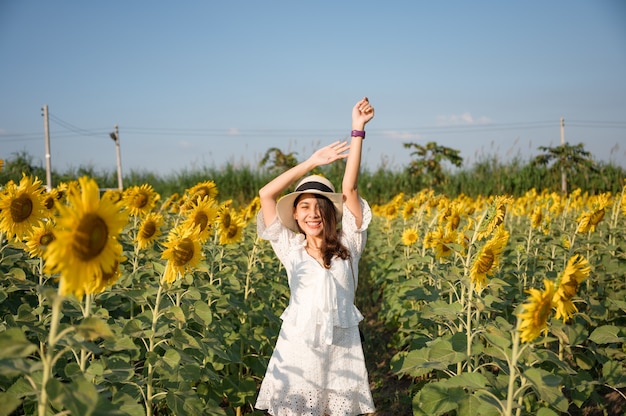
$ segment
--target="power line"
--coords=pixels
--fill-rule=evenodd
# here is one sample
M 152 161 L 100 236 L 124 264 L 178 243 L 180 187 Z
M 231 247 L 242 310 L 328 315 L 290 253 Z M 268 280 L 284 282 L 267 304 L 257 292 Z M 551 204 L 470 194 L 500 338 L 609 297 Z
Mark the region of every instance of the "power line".
M 235 137 L 266 136 L 281 137 L 342 135 L 345 129 L 261 129 L 213 128 L 182 128 L 124 127 L 124 135 L 153 135 L 157 136 L 172 135 L 194 137 L 217 137 L 226 136 Z M 559 124 L 555 121 L 536 121 L 532 122 L 492 123 L 466 125 L 438 125 L 407 127 L 371 128 L 367 131 L 373 134 L 379 133 L 398 132 L 420 134 L 451 134 L 496 131 L 556 128 Z M 54 139 L 65 139 L 78 136 L 102 137 L 109 134 L 109 128 L 87 129 L 79 127 L 51 114 L 49 119 L 66 131 L 53 133 Z M 626 129 L 626 122 L 616 121 L 595 121 L 569 120 L 565 119 L 566 127 Z M 36 133 L 0 133 L 0 143 L 41 140 L 41 132 Z

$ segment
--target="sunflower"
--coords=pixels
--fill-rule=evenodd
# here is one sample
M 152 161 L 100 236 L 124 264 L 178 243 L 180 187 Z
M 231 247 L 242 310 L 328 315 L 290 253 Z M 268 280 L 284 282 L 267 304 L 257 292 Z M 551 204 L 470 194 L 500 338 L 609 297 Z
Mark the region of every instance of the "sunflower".
M 523 311 L 517 315 L 521 321 L 519 328 L 521 333 L 520 338 L 522 342 L 529 342 L 533 340 L 543 333 L 547 332 L 548 328 L 547 324 L 553 307 L 553 299 L 555 292 L 554 283 L 547 279 L 543 281 L 545 287 L 544 291 L 532 288 L 526 291 L 530 295 L 527 302 L 522 305 Z
M 47 247 L 55 238 L 54 227 L 52 221 L 47 221 L 39 225 L 34 227 L 30 234 L 26 238 L 25 242 L 27 251 L 31 258 L 41 258 Z
M 607 193 L 596 196 L 591 199 L 592 206 L 592 210 L 583 213 L 579 218 L 577 232 L 579 233 L 594 232 L 597 225 L 601 222 L 605 215 L 605 210 L 610 204 L 610 195 Z
M 145 216 L 140 225 L 136 237 L 136 241 L 138 249 L 144 249 L 152 245 L 162 233 L 160 228 L 164 223 L 164 217 L 160 214 L 154 213 L 150 213 Z
M 60 291 L 63 295 L 73 293 L 80 299 L 85 293 L 93 293 L 96 288 L 101 287 L 104 275 L 113 272 L 121 257 L 122 247 L 117 238 L 128 221 L 128 213 L 120 210 L 118 205 L 105 198 L 100 200 L 98 186 L 93 179 L 83 177 L 79 179 L 77 187 L 70 185 L 67 200 L 69 205 L 60 205 L 55 237 L 44 253 L 47 271 L 51 273 L 60 273 Z
M 190 271 L 199 264 L 203 257 L 201 246 L 198 236 L 199 232 L 199 228 L 194 228 L 179 226 L 171 230 L 168 236 L 168 240 L 165 244 L 166 249 L 162 253 L 161 258 L 167 260 L 165 270 L 162 278 L 165 282 L 170 283 L 174 282 L 180 275 L 184 275 L 186 272 Z
M 111 271 L 107 271 L 103 270 L 100 278 L 93 281 L 89 293 L 99 293 L 103 292 L 106 288 L 111 286 L 121 277 L 120 262 L 126 261 L 126 258 L 122 257 L 119 261 L 117 259 Z
M 384 217 L 388 220 L 391 220 L 395 218 L 398 214 L 399 209 L 398 208 L 398 204 L 392 201 L 383 206 L 381 214 Z
M 489 207 L 485 216 L 480 225 L 476 239 L 481 240 L 488 236 L 504 221 L 507 209 L 506 205 L 512 201 L 512 198 L 507 196 L 496 196 L 495 198 Z
M 231 210 L 229 216 L 229 224 L 227 228 L 223 226 L 220 221 L 220 230 L 219 243 L 223 245 L 227 244 L 231 244 L 240 241 L 243 237 L 243 229 L 245 226 L 245 222 L 242 217 L 237 214 Z
M 435 252 L 435 257 L 438 259 L 450 256 L 453 252 L 452 245 L 458 241 L 458 232 L 446 230 L 443 226 L 439 225 L 437 229 L 428 233 L 424 239 L 424 246 L 427 248 L 434 248 Z
M 144 216 L 151 212 L 155 206 L 156 202 L 160 199 L 160 195 L 154 191 L 151 185 L 147 184 L 144 184 L 140 186 L 133 186 L 125 190 L 123 194 L 122 201 L 129 211 L 131 216 Z
M 214 228 L 213 227 L 218 215 L 218 208 L 214 200 L 208 196 L 198 197 L 185 214 L 186 218 L 183 224 L 184 226 L 198 228 L 200 243 L 206 242 L 210 236 Z
M 416 198 L 411 198 L 405 202 L 403 207 L 402 210 L 402 216 L 404 220 L 407 220 L 414 216 L 417 211 L 419 207 L 419 206 L 418 202 Z
M 243 219 L 247 222 L 255 218 L 260 209 L 260 199 L 258 195 L 244 208 L 243 213 Z
M 532 213 L 531 218 L 531 227 L 535 229 L 540 227 L 543 221 L 544 215 L 543 217 L 543 212 L 541 207 L 535 207 Z
M 104 199 L 108 199 L 115 203 L 119 203 L 123 202 L 124 192 L 118 189 L 108 189 L 103 193 L 102 198 Z
M 408 228 L 403 231 L 401 240 L 404 245 L 406 246 L 410 246 L 414 244 L 418 241 L 418 233 L 416 229 L 412 228 Z
M 56 206 L 60 198 L 59 195 L 59 191 L 55 188 L 53 188 L 49 191 L 44 192 L 42 196 L 43 198 L 43 204 L 45 209 L 44 211 L 47 216 L 52 218 L 56 212 Z
M 192 187 L 187 190 L 187 194 L 188 194 L 192 200 L 196 197 L 203 197 L 207 196 L 212 199 L 216 199 L 218 194 L 218 190 L 216 185 L 214 181 L 207 181 L 201 182 Z
M 55 195 L 56 199 L 55 203 L 54 201 L 55 209 L 57 204 L 63 203 L 68 192 L 68 184 L 64 182 L 61 182 L 54 188 L 50 191 Z
M 470 272 L 470 279 L 475 285 L 477 291 L 479 291 L 486 286 L 486 279 L 487 275 L 491 275 L 498 267 L 500 258 L 509 238 L 509 234 L 502 225 L 499 226 L 490 240 L 486 242 L 477 256 Z
M 4 160 L 2 159 L 0 159 L 0 172 L 2 171 L 4 164 Z
M 559 280 L 558 287 L 552 301 L 556 306 L 556 319 L 562 318 L 565 323 L 574 313 L 578 311 L 571 299 L 576 295 L 579 284 L 589 276 L 590 272 L 590 267 L 587 260 L 580 255 L 576 254 L 569 259 L 566 267 Z
M 449 204 L 448 208 L 446 227 L 451 231 L 457 230 L 461 222 L 461 217 L 463 213 L 463 204 L 454 202 Z
M 180 209 L 180 197 L 178 193 L 173 193 L 169 198 L 162 203 L 159 212 L 166 212 L 169 210 L 170 213 L 179 213 Z
M 18 186 L 12 181 L 8 182 L 5 189 L 0 195 L 0 231 L 2 231 L 10 238 L 14 237 L 16 241 L 22 240 L 24 236 L 31 232 L 32 228 L 40 224 L 44 216 L 44 200 L 42 194 L 43 190 L 41 181 L 34 177 L 34 179 L 23 174 Z
M 622 191 L 621 202 L 620 202 L 623 215 L 626 215 L 626 185 L 625 185 Z

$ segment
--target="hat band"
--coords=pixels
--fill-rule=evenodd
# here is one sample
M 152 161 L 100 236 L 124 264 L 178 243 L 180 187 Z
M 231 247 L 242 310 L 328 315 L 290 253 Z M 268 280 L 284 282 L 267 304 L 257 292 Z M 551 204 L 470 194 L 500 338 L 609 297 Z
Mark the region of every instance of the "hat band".
M 303 184 L 296 188 L 295 192 L 299 192 L 307 190 L 316 190 L 324 192 L 333 193 L 335 192 L 329 187 L 319 182 L 316 182 L 312 181 Z

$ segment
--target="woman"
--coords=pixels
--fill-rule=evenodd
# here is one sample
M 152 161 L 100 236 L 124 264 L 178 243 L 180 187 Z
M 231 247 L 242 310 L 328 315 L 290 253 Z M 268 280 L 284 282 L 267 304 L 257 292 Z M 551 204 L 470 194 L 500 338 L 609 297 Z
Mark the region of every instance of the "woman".
M 374 110 L 367 98 L 363 98 L 352 108 L 352 142 L 335 142 L 318 150 L 308 159 L 273 179 L 259 191 L 261 207 L 257 221 L 259 236 L 270 241 L 277 256 L 286 269 L 290 291 L 289 305 L 281 316 L 282 324 L 278 339 L 259 393 L 255 407 L 276 416 L 291 415 L 354 415 L 371 413 L 375 411 L 368 380 L 358 326 L 363 317 L 354 304 L 354 296 L 358 281 L 358 262 L 366 241 L 366 231 L 371 218 L 370 206 L 358 194 L 357 183 L 366 124 L 374 117 Z M 346 158 L 346 165 L 342 185 L 342 193 L 336 193 L 332 183 L 318 175 L 307 176 L 298 183 L 294 192 L 278 199 L 281 194 L 294 182 L 315 168 Z

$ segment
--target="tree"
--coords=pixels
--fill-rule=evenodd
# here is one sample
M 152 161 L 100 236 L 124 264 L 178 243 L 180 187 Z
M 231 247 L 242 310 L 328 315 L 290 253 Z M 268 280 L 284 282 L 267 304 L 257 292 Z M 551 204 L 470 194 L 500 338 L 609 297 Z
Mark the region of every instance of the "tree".
M 274 147 L 269 149 L 268 149 L 261 161 L 259 163 L 259 168 L 269 164 L 269 170 L 274 173 L 278 172 L 282 172 L 287 170 L 297 165 L 299 160 L 294 156 L 298 153 L 291 152 L 287 154 L 283 153 L 280 149 Z
M 436 142 L 428 142 L 425 146 L 414 143 L 404 143 L 404 148 L 415 149 L 410 155 L 417 158 L 411 161 L 408 167 L 408 173 L 412 176 L 416 176 L 421 175 L 425 176 L 431 188 L 438 185 L 445 183 L 445 177 L 441 163 L 447 161 L 457 167 L 461 166 L 463 159 L 459 156 L 460 151 L 443 146 L 439 146 Z
M 566 175 L 570 173 L 580 172 L 585 173 L 598 171 L 592 158 L 592 154 L 584 149 L 584 145 L 580 143 L 576 145 L 571 145 L 567 142 L 563 144 L 555 147 L 550 147 L 540 146 L 538 149 L 544 152 L 533 159 L 533 165 L 540 165 L 548 167 L 549 171 L 556 174 L 560 172 L 562 176 L 561 192 L 566 195 L 568 191 Z

